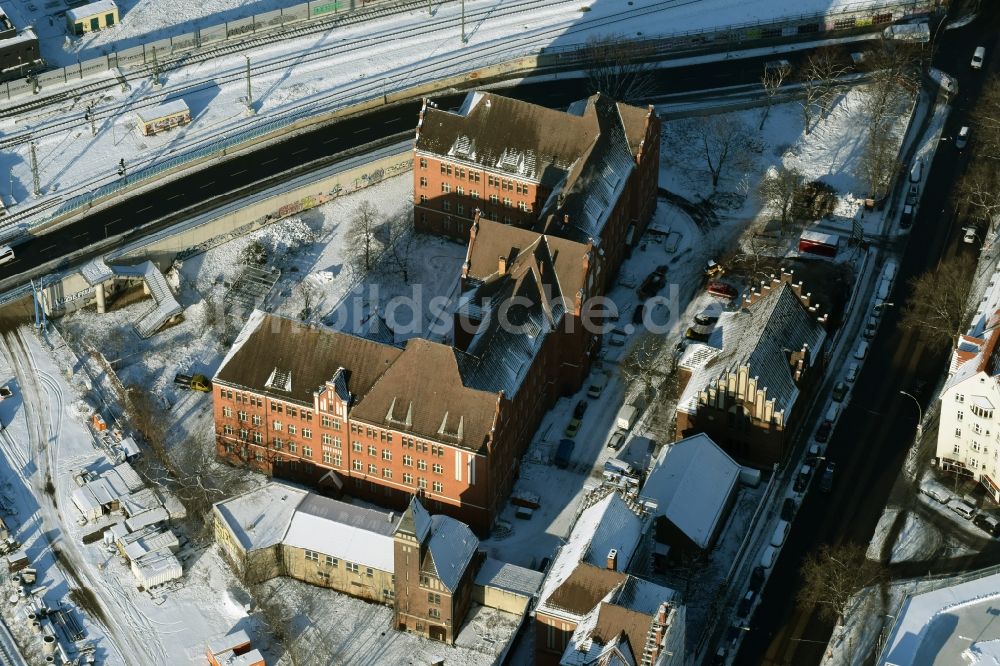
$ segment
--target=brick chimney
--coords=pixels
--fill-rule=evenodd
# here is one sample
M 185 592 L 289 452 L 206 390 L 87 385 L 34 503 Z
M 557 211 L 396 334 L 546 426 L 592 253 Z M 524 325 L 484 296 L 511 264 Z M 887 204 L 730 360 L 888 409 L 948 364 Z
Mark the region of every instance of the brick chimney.
M 606 568 L 612 571 L 617 571 L 618 557 L 618 553 L 617 549 L 611 549 L 607 555 L 607 559 Z
M 498 259 L 498 275 L 502 276 L 506 275 L 507 269 L 507 258 L 501 254 Z

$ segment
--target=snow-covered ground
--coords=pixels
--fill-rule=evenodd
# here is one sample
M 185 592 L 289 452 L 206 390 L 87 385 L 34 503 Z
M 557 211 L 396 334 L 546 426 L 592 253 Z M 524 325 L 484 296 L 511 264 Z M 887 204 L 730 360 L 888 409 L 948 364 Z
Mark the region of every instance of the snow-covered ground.
M 453 72 L 480 67 L 546 47 L 576 46 L 602 34 L 654 36 L 679 31 L 772 18 L 787 13 L 786 6 L 766 0 L 703 0 L 695 4 L 638 0 L 625 9 L 617 2 L 590 0 L 584 13 L 578 1 L 544 1 L 483 0 L 465 3 L 467 44 L 461 45 L 458 2 L 436 5 L 432 16 L 415 9 L 408 13 L 331 30 L 245 51 L 252 61 L 255 117 L 244 118 L 242 101 L 246 93 L 244 52 L 176 69 L 164 75 L 162 88 L 144 79 L 131 80 L 131 91 L 122 94 L 117 88 L 79 96 L 0 122 L 1 136 L 15 142 L 0 154 L 0 170 L 11 172 L 13 192 L 3 192 L 13 212 L 39 202 L 30 196 L 32 183 L 29 137 L 36 143 L 42 198 L 67 198 L 116 180 L 118 160 L 124 159 L 130 172 L 209 145 L 266 120 L 301 112 L 341 107 L 352 101 L 372 98 Z M 132 44 L 146 31 L 169 33 L 178 15 L 193 18 L 219 12 L 230 17 L 244 10 L 270 9 L 281 3 L 269 0 L 224 10 L 222 1 L 204 3 L 182 0 L 181 6 L 197 5 L 199 9 L 188 14 L 171 5 L 145 0 L 124 11 L 121 26 L 72 41 L 65 59 L 74 62 L 81 43 L 107 49 L 117 32 L 126 37 L 117 48 Z M 167 99 L 184 99 L 192 111 L 193 124 L 155 136 L 145 137 L 137 130 L 134 111 Z M 835 9 L 847 3 L 836 0 L 804 0 L 795 6 L 794 14 Z M 95 137 L 83 112 L 94 104 Z M 22 7 L 9 3 L 12 17 L 23 24 Z M 47 19 L 39 23 L 45 37 Z M 129 20 L 130 10 L 141 20 Z M 141 23 L 141 33 L 131 32 Z M 350 67 L 338 66 L 347 59 Z
M 6 429 L 2 432 L 1 463 L 9 468 L 2 495 L 17 539 L 22 542 L 38 573 L 41 600 L 51 609 L 63 602 L 77 608 L 71 611 L 83 621 L 88 637 L 76 647 L 94 645 L 100 664 L 203 664 L 205 646 L 210 639 L 229 632 L 236 624 L 255 632 L 255 624 L 226 591 L 235 583 L 214 550 L 184 546 L 179 554 L 185 569 L 184 579 L 163 589 L 140 590 L 129 568 L 99 542 L 84 546 L 81 539 L 99 526 L 77 523 L 80 516 L 71 499 L 76 471 L 106 469 L 109 465 L 85 424 L 95 399 L 89 379 L 79 370 L 79 361 L 57 336 L 40 340 L 24 327 L 4 336 L 0 376 L 13 387 L 16 396 L 0 405 Z M 38 642 L 40 637 L 31 633 L 24 616 L 26 601 L 13 607 L 3 606 L 11 626 L 22 639 Z M 68 641 L 66 647 L 72 656 L 76 650 Z M 3 574 L 4 586 L 9 585 L 9 575 Z

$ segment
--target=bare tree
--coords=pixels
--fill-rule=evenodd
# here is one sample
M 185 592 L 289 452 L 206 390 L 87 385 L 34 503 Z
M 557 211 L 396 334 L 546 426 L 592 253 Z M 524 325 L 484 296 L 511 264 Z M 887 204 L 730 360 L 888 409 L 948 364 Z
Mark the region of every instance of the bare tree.
M 589 38 L 584 48 L 584 67 L 591 92 L 600 92 L 620 102 L 636 103 L 646 100 L 655 92 L 655 84 L 654 71 L 649 61 L 655 53 L 648 44 L 620 35 L 609 35 Z
M 820 117 L 825 117 L 837 96 L 841 94 L 844 87 L 843 76 L 849 72 L 849 67 L 843 64 L 837 51 L 828 47 L 819 49 L 809 55 L 802 70 L 803 78 L 819 111 Z
M 701 152 L 711 176 L 713 190 L 717 188 L 721 176 L 727 168 L 746 159 L 751 147 L 751 129 L 743 122 L 735 119 L 718 116 L 711 116 L 697 122 L 694 128 L 696 139 L 700 145 Z
M 641 336 L 631 348 L 629 352 L 621 362 L 619 368 L 627 384 L 636 386 L 639 392 L 645 399 L 654 394 L 659 387 L 672 370 L 664 362 L 664 350 L 667 340 L 666 336 L 646 334 Z
M 859 171 L 858 176 L 867 187 L 871 198 L 879 200 L 885 197 L 888 193 L 894 177 L 901 168 L 898 150 L 898 143 L 892 132 L 891 123 L 883 121 L 880 125 L 870 127 L 868 131 L 868 137 L 864 145 L 858 164 Z
M 975 125 L 976 134 L 974 143 L 976 154 L 982 158 L 993 160 L 1000 160 L 1000 76 L 994 75 L 984 84 L 982 92 L 973 109 L 972 114 Z
M 912 280 L 912 295 L 902 315 L 902 326 L 915 330 L 935 342 L 956 344 L 959 336 L 967 329 L 971 317 L 967 302 L 972 270 L 960 259 L 953 257 L 942 261 L 936 268 Z
M 878 47 L 869 52 L 865 62 L 869 83 L 861 88 L 861 103 L 868 119 L 870 134 L 883 131 L 886 119 L 899 109 L 906 100 L 916 94 L 920 81 L 920 69 L 913 50 L 900 43 L 881 42 Z
M 994 219 L 1000 216 L 1000 170 L 988 160 L 973 160 L 961 178 L 958 190 L 961 201 L 971 209 L 973 217 L 979 221 L 987 223 L 992 228 Z
M 349 261 L 355 271 L 361 274 L 366 274 L 371 271 L 384 248 L 384 220 L 374 204 L 366 200 L 360 204 L 351 221 L 345 236 L 345 245 L 350 257 Z
M 785 81 L 791 74 L 791 68 L 787 61 L 781 61 L 775 66 L 765 66 L 761 81 L 767 103 L 759 125 L 758 129 L 762 129 L 781 87 Z
M 842 619 L 848 610 L 851 599 L 860 591 L 885 579 L 886 573 L 882 564 L 866 558 L 866 549 L 859 544 L 849 543 L 835 546 L 824 545 L 817 551 L 809 553 L 803 561 L 801 570 L 802 584 L 798 596 L 799 607 L 807 608 L 815 605 L 821 617 L 830 621 Z
M 415 240 L 415 232 L 413 227 L 411 211 L 397 216 L 390 220 L 388 230 L 388 242 L 391 249 L 392 259 L 404 282 L 409 284 L 410 276 L 410 258 Z
M 781 224 L 782 232 L 784 232 L 790 220 L 796 193 L 803 184 L 805 179 L 802 173 L 795 169 L 779 165 L 768 170 L 758 187 L 758 193 L 763 204 L 769 209 L 778 213 Z

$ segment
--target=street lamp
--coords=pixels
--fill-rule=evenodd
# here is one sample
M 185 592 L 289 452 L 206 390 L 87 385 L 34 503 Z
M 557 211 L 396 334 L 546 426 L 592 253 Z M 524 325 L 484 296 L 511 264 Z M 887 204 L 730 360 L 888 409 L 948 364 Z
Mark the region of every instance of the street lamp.
M 916 429 L 916 436 L 919 438 L 922 434 L 922 409 L 918 400 L 911 394 L 900 389 L 899 393 L 910 398 L 914 403 L 918 410 L 918 421 Z

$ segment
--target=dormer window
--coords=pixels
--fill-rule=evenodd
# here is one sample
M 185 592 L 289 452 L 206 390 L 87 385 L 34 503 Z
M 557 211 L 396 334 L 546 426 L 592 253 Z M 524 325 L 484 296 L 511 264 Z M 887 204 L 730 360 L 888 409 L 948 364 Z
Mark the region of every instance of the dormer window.
M 277 390 L 285 392 L 291 392 L 291 372 L 287 370 L 283 370 L 275 367 L 265 383 L 265 388 L 273 390 Z

